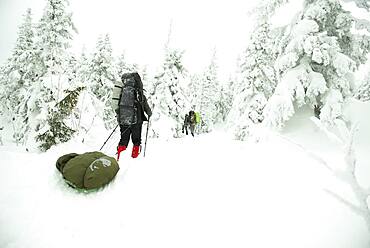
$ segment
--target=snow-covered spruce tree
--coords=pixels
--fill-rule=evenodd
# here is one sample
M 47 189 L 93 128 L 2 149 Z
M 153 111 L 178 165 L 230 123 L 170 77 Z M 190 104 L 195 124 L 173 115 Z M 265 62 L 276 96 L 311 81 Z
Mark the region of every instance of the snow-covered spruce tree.
M 71 91 L 69 89 L 64 93 L 68 94 L 52 109 L 48 119 L 48 124 L 49 128 L 45 132 L 38 135 L 36 140 L 41 142 L 40 148 L 43 152 L 49 149 L 54 145 L 65 142 L 69 141 L 73 135 L 77 131 L 71 128 L 72 124 L 69 123 L 71 115 L 74 113 L 78 100 L 81 91 L 85 88 L 79 87 Z
M 92 93 L 86 90 L 86 86 L 90 75 L 88 58 L 83 51 L 79 58 L 74 57 L 76 56 L 71 56 L 68 62 L 68 66 L 66 71 L 66 75 L 68 82 L 69 86 L 69 90 L 65 90 L 65 94 L 76 91 L 76 89 L 81 89 L 78 93 L 80 99 L 78 99 L 78 104 L 74 104 L 74 109 L 69 110 L 70 114 L 65 118 L 64 118 L 63 122 L 68 124 L 71 129 L 77 132 L 84 131 L 88 130 L 87 126 L 92 124 L 81 120 L 84 117 L 90 118 L 85 115 L 92 115 L 95 117 L 99 116 L 96 109 L 90 106 L 97 106 L 100 102 Z M 62 104 L 57 104 L 60 106 L 67 106 Z
M 150 119 L 151 124 L 150 126 L 149 137 L 154 138 L 159 138 L 160 134 L 160 127 L 159 129 L 160 124 L 159 122 L 161 118 L 162 114 L 159 110 L 159 99 L 158 91 L 161 87 L 158 87 L 160 83 L 159 79 L 162 75 L 159 75 L 153 79 L 151 84 L 144 86 L 145 89 L 146 87 L 146 95 L 148 103 L 151 108 L 152 112 L 152 115 Z
M 194 111 L 199 112 L 200 110 L 199 111 L 200 106 L 202 89 L 202 75 L 198 74 L 192 74 L 194 75 L 190 75 L 188 84 L 185 89 L 185 93 L 188 97 L 191 107 Z
M 19 80 L 8 82 L 17 88 L 23 87 L 23 86 L 31 81 L 35 81 L 37 77 L 38 72 L 37 72 L 39 64 L 37 51 L 36 50 L 34 38 L 35 38 L 35 32 L 34 25 L 32 21 L 32 16 L 31 9 L 28 9 L 24 17 L 23 24 L 19 27 L 18 36 L 11 56 L 8 60 L 8 67 L 6 73 L 7 75 L 12 74 L 16 74 L 13 76 Z
M 5 71 L 6 71 L 6 65 L 4 64 L 0 66 L 0 118 L 0 127 L 3 127 L 4 124 L 8 122 L 6 118 L 7 118 L 8 115 L 6 113 L 8 112 L 6 98 L 3 96 L 5 96 L 5 92 L 7 87 L 6 82 L 7 84 L 7 79 Z
M 66 11 L 68 4 L 68 0 L 46 0 L 46 6 L 42 17 L 38 25 L 37 30 L 38 40 L 37 45 L 41 52 L 40 53 L 41 58 L 44 65 L 44 76 L 49 80 L 49 84 L 52 86 L 56 85 L 58 94 L 57 98 L 61 97 L 61 92 L 64 88 L 68 88 L 68 85 L 63 86 L 63 80 L 62 76 L 65 72 L 70 58 L 70 54 L 68 50 L 71 46 L 71 42 L 73 37 L 73 33 L 77 31 L 72 21 L 71 14 Z
M 89 68 L 90 59 L 86 53 L 85 49 L 84 47 L 78 57 L 74 57 L 75 63 L 72 74 L 76 75 L 75 76 L 73 85 L 80 86 L 86 86 L 88 83 L 89 78 L 90 74 L 90 66 Z
M 79 80 L 78 76 L 79 62 L 77 58 L 73 55 L 71 55 L 66 62 L 66 70 L 65 72 L 67 81 L 70 88 L 73 88 L 77 86 L 82 84 Z
M 165 117 L 170 117 L 168 118 L 174 122 L 171 125 L 171 129 L 174 137 L 180 137 L 181 135 L 184 114 L 188 111 L 189 103 L 186 97 L 185 92 L 186 75 L 184 65 L 183 67 L 182 60 L 183 52 L 170 48 L 166 45 L 165 52 L 165 59 L 162 67 L 162 71 L 155 77 L 155 81 L 150 91 L 150 103 L 153 108 L 153 115 L 152 119 L 154 123 Z M 154 132 L 159 137 L 158 130 Z
M 239 61 L 240 65 L 238 79 L 235 88 L 235 97 L 230 117 L 235 124 L 235 129 L 234 133 L 236 139 L 243 140 L 249 136 L 252 127 L 257 125 L 263 121 L 263 111 L 268 100 L 272 95 L 275 89 L 277 82 L 276 72 L 273 65 L 276 57 L 274 45 L 275 37 L 269 19 L 276 9 L 278 7 L 287 1 L 263 1 L 261 5 L 256 10 L 256 26 L 252 33 L 248 47 Z
M 356 98 L 362 101 L 369 101 L 370 99 L 370 73 L 368 73 L 364 79 L 363 82 L 358 89 L 355 95 Z
M 49 139 L 43 134 L 47 133 L 51 136 L 60 137 L 65 136 L 70 138 L 70 133 L 64 129 L 59 129 L 62 125 L 64 117 L 57 113 L 60 109 L 60 101 L 65 98 L 66 93 L 71 87 L 68 72 L 68 66 L 71 61 L 71 57 L 68 49 L 71 47 L 72 35 L 76 30 L 72 21 L 71 14 L 67 13 L 68 0 L 47 0 L 45 9 L 37 28 L 38 39 L 36 44 L 40 55 L 40 60 L 43 65 L 41 76 L 36 83 L 31 86 L 31 90 L 34 97 L 30 99 L 29 103 L 32 114 L 35 121 L 34 126 L 37 135 L 36 139 L 41 143 L 40 148 L 50 147 Z M 55 144 L 66 139 L 55 140 Z M 66 131 L 65 135 L 62 131 Z
M 120 80 L 117 77 L 115 62 L 112 53 L 112 48 L 110 38 L 108 34 L 103 37 L 99 37 L 97 42 L 96 47 L 91 60 L 89 64 L 89 70 L 88 87 L 89 91 L 93 93 L 101 102 L 100 106 L 94 106 L 102 109 L 97 112 L 103 113 L 102 117 L 105 123 L 105 127 L 109 129 L 113 128 L 117 123 L 114 111 L 111 105 L 111 101 L 114 84 L 115 81 Z
M 87 133 L 96 123 L 103 123 L 102 118 L 102 108 L 96 107 L 97 106 L 102 106 L 101 101 L 89 90 L 86 89 L 89 84 L 89 80 L 91 72 L 90 69 L 90 63 L 91 59 L 86 53 L 85 49 L 84 47 L 80 55 L 76 60 L 76 64 L 73 68 L 74 72 L 71 72 L 76 76 L 72 85 L 76 88 L 84 88 L 80 94 L 79 100 L 72 114 L 70 115 L 68 123 L 73 124 L 69 127 L 79 132 L 83 135 Z
M 2 68 L 2 72 L 3 76 L 1 82 L 5 86 L 0 93 L 3 108 L 2 113 L 8 118 L 7 123 L 13 127 L 9 130 L 12 130 L 14 140 L 17 144 L 26 142 L 30 127 L 28 113 L 28 100 L 31 96 L 30 91 L 30 87 L 38 78 L 40 74 L 40 65 L 37 52 L 34 41 L 35 34 L 34 25 L 33 27 L 31 10 L 29 8 L 24 16 L 24 20 L 19 28 L 17 40 L 11 56 L 7 61 Z
M 365 35 L 352 34 L 353 19 L 350 12 L 344 10 L 338 0 L 306 0 L 303 10 L 287 29 L 280 45 L 282 53 L 278 59 L 276 65 L 280 78 L 276 91 L 266 107 L 264 114 L 268 125 L 275 127 L 282 127 L 285 121 L 289 119 L 295 112 L 295 108 L 307 104 L 312 107 L 316 116 L 320 117 L 326 125 L 334 125 L 334 121 L 342 116 L 342 105 L 347 97 L 353 96 L 353 72 L 364 60 L 364 55 L 368 53 L 370 46 L 369 37 Z
M 214 125 L 218 120 L 219 115 L 217 106 L 219 106 L 220 98 L 220 90 L 221 90 L 218 78 L 217 72 L 218 68 L 216 62 L 216 54 L 215 51 L 212 57 L 211 62 L 207 68 L 202 76 L 201 81 L 201 85 L 199 97 L 199 107 L 198 107 L 201 117 L 201 124 L 199 130 L 201 132 L 208 132 L 212 131 Z
M 216 107 L 218 110 L 218 116 L 215 118 L 220 122 L 226 122 L 230 111 L 233 105 L 234 93 L 234 86 L 235 82 L 234 80 L 230 78 L 227 82 L 226 84 L 221 85 L 220 98 L 216 103 Z

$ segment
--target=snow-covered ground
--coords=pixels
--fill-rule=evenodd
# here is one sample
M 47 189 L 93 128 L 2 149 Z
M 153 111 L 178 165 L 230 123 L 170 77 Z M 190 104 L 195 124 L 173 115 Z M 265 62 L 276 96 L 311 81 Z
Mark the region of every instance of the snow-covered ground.
M 84 146 L 76 141 L 61 145 L 41 154 L 23 151 L 23 149 L 6 146 L 0 147 L 1 160 L 0 167 L 0 248 L 6 248 L 113 247 L 140 248 L 156 247 L 165 248 L 245 247 L 340 248 L 368 248 L 370 243 L 369 234 L 364 220 L 330 195 L 324 189 L 334 189 L 351 197 L 347 187 L 339 182 L 309 152 L 325 155 L 328 162 L 341 160 L 340 146 L 336 146 L 312 124 L 299 125 L 307 116 L 299 114 L 288 123 L 282 135 L 270 134 L 258 143 L 242 142 L 231 140 L 231 136 L 221 131 L 195 137 L 188 136 L 181 139 L 149 140 L 145 158 L 132 159 L 126 150 L 120 162 L 121 168 L 113 182 L 97 192 L 89 193 L 78 192 L 66 185 L 55 166 L 56 159 L 65 153 L 98 150 L 109 133 L 95 134 L 95 143 L 86 138 Z M 117 135 L 102 149 L 108 154 L 113 154 Z

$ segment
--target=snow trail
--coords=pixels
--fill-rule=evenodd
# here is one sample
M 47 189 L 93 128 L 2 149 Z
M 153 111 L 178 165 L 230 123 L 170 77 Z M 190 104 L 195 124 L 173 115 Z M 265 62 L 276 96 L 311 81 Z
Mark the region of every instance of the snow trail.
M 44 154 L 34 154 L 1 150 L 5 162 L 0 165 L 0 188 L 0 222 L 7 224 L 0 227 L 0 247 L 8 248 L 35 247 L 122 247 L 248 247 L 350 247 L 366 247 L 362 235 L 366 235 L 366 228 L 360 219 L 327 195 L 323 190 L 327 178 L 326 171 L 300 149 L 277 137 L 271 137 L 264 142 L 254 144 L 229 140 L 225 133 L 215 133 L 194 137 L 188 136 L 182 139 L 160 140 L 149 140 L 146 158 L 131 159 L 131 147 L 121 155 L 120 164 L 121 168 L 113 182 L 98 192 L 86 194 L 78 192 L 66 185 L 55 168 L 57 157 L 74 149 L 78 152 L 90 151 L 92 147 L 73 144 L 58 147 Z M 352 225 L 354 231 L 348 231 L 345 225 Z

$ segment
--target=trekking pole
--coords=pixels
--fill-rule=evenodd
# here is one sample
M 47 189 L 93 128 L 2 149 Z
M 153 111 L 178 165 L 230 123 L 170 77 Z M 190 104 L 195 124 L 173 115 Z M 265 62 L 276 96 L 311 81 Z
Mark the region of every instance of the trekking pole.
M 118 123 L 117 125 L 109 136 L 106 140 L 102 146 L 99 151 L 103 150 L 102 149 L 113 134 L 119 125 Z
M 148 133 L 149 131 L 150 118 L 149 117 L 148 121 L 146 133 L 145 143 L 144 150 L 144 155 L 143 156 L 145 157 L 146 150 L 147 144 Z

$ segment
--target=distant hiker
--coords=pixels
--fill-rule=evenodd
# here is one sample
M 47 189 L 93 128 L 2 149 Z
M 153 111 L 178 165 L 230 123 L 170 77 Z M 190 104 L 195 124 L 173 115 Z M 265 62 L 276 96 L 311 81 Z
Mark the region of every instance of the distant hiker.
M 194 138 L 194 133 L 196 121 L 195 112 L 191 110 L 190 112 L 189 110 L 189 114 L 186 114 L 184 120 L 183 126 L 182 129 L 183 134 L 185 129 L 186 135 L 188 135 L 188 127 L 190 130 L 190 132 Z
M 121 137 L 117 149 L 117 160 L 119 160 L 120 154 L 122 151 L 126 150 L 131 135 L 133 146 L 131 157 L 135 158 L 139 155 L 141 144 L 141 134 L 143 121 L 149 121 L 152 112 L 147 102 L 147 100 L 143 92 L 143 84 L 139 75 L 136 71 L 135 73 L 126 73 L 121 76 L 122 82 L 123 83 L 114 85 L 113 96 L 113 102 L 120 127 Z M 146 117 L 144 113 L 146 113 L 148 117 Z
M 194 137 L 194 133 L 196 122 L 196 118 L 195 113 L 192 109 L 190 112 L 189 110 L 189 119 L 190 131 L 193 137 Z
M 185 114 L 184 121 L 182 128 L 182 132 L 183 134 L 185 130 L 186 135 L 188 135 L 188 127 L 190 123 L 189 122 L 189 115 L 187 114 Z

